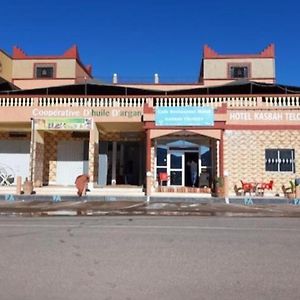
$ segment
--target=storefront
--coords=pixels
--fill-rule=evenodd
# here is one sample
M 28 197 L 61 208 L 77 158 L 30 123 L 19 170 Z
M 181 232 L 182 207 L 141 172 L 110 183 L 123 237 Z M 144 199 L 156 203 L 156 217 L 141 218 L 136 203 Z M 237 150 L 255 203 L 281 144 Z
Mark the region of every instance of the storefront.
M 217 179 L 227 174 L 230 193 L 234 193 L 234 185 L 240 186 L 241 181 L 274 181 L 274 193 L 281 193 L 281 185 L 286 185 L 295 178 L 299 167 L 300 97 L 297 93 L 291 96 L 281 94 L 233 95 L 179 96 L 158 96 L 154 95 L 138 96 L 29 96 L 0 96 L 1 113 L 0 136 L 0 163 L 7 168 L 1 174 L 11 172 L 12 179 L 6 182 L 14 185 L 16 176 L 29 177 L 36 186 L 47 185 L 74 185 L 75 178 L 80 174 L 87 173 L 93 188 L 101 188 L 107 186 L 146 186 L 145 193 L 149 195 L 154 192 L 171 192 L 210 193 Z
M 288 97 L 266 97 L 266 101 L 272 101 L 275 106 L 271 105 L 267 102 L 262 105 L 257 107 L 235 108 L 228 109 L 227 115 L 226 128 L 224 132 L 224 169 L 228 172 L 230 191 L 233 190 L 234 185 L 241 186 L 241 180 L 249 182 L 274 182 L 274 186 L 272 190 L 272 194 L 282 194 L 282 185 L 290 187 L 290 182 L 294 182 L 295 178 L 299 177 L 300 159 L 299 155 L 300 151 L 300 144 L 299 140 L 300 128 L 300 120 L 299 97 Z M 285 104 L 279 105 L 283 99 Z M 297 100 L 297 104 L 293 101 Z
M 153 190 L 163 192 L 185 192 L 200 193 L 198 192 L 210 193 L 215 179 L 221 173 L 220 156 L 220 141 L 222 134 L 222 130 L 218 128 L 221 118 L 215 116 L 217 112 L 211 107 L 179 106 L 161 106 L 151 110 L 146 110 L 144 118 L 146 120 L 145 125 L 150 140 L 151 150 L 148 150 L 150 164 L 148 167 L 149 171 L 153 174 L 152 181 Z
M 141 123 L 142 109 L 129 107 L 119 108 L 106 107 L 108 108 L 69 108 L 65 110 L 57 108 L 52 109 L 34 108 L 33 113 L 39 118 L 32 118 L 34 137 L 33 142 L 35 146 L 36 165 L 43 165 L 43 177 L 38 179 L 44 184 L 74 185 L 75 178 L 81 174 L 88 174 L 96 187 L 101 187 L 109 185 L 142 185 L 144 178 L 143 164 L 144 136 Z
M 145 178 L 145 161 L 144 157 L 145 145 L 145 136 L 142 124 L 142 107 L 136 98 L 122 100 L 116 105 L 111 105 L 108 98 L 92 98 L 87 97 L 83 99 L 78 97 L 11 97 L 2 98 L 0 136 L 0 160 L 2 177 L 0 184 L 16 184 L 16 176 L 21 176 L 23 181 L 27 178 L 32 180 L 36 186 L 48 185 L 73 186 L 77 176 L 81 174 L 89 174 L 92 185 L 96 188 L 109 185 L 136 186 L 142 186 Z M 98 100 L 103 103 L 100 108 L 98 102 L 92 107 L 90 103 Z M 120 102 L 127 100 L 127 106 L 119 107 Z
M 144 176 L 144 140 L 140 140 L 136 139 L 137 140 L 129 141 L 120 140 L 116 141 L 100 141 L 99 146 L 99 154 L 98 183 L 100 187 L 108 185 L 129 185 L 140 186 L 143 184 Z
M 155 161 L 156 171 L 155 173 L 159 181 L 160 181 L 160 173 L 165 173 L 170 174 L 168 180 L 164 182 L 159 182 L 160 184 L 171 186 L 180 186 L 193 187 L 197 186 L 202 187 L 206 186 L 207 187 L 211 186 L 213 173 L 214 149 L 215 148 L 211 141 L 207 138 L 199 136 L 200 137 L 189 138 L 183 137 L 180 140 L 179 137 L 159 138 L 155 140 Z

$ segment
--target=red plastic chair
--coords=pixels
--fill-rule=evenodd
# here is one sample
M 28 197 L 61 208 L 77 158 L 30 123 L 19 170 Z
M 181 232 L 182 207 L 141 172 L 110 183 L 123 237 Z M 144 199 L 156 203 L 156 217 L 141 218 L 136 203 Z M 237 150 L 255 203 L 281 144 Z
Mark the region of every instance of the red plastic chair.
M 272 179 L 271 181 L 266 183 L 264 182 L 257 184 L 256 191 L 256 195 L 263 196 L 266 189 L 267 190 L 272 190 L 273 188 L 274 181 Z
M 166 181 L 166 185 L 169 179 L 169 177 L 168 173 L 164 172 L 160 172 L 159 175 L 159 183 L 162 187 L 164 181 L 165 183 Z
M 272 190 L 273 188 L 274 181 L 272 180 L 268 183 L 263 183 L 263 188 L 268 190 Z
M 243 182 L 241 179 L 242 188 L 244 192 L 244 194 L 248 192 L 251 196 L 251 192 L 254 192 L 255 191 L 255 187 L 254 184 L 250 183 Z

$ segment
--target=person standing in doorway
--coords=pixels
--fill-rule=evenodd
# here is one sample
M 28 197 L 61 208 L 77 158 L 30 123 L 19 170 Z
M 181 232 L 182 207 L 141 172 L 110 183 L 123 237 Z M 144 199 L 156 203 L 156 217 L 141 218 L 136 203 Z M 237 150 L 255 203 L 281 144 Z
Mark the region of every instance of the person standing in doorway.
M 196 162 L 192 160 L 192 161 L 189 162 L 190 172 L 192 186 L 194 187 L 197 179 L 197 171 L 198 167 Z

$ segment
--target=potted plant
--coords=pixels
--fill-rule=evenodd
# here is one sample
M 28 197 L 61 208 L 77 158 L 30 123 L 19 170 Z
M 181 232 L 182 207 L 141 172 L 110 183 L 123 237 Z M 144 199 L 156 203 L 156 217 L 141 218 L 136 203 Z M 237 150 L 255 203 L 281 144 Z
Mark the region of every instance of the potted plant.
M 294 181 L 291 180 L 290 183 L 290 188 L 288 188 L 289 192 L 288 190 L 287 197 L 289 199 L 294 199 L 295 197 L 295 193 L 296 189 L 295 186 L 296 186 Z
M 295 178 L 295 192 L 294 190 L 295 194 L 295 198 L 299 199 L 300 195 L 300 178 L 296 177 L 298 178 Z
M 216 177 L 215 182 L 215 193 L 217 197 L 224 197 L 224 178 L 220 176 L 218 177 Z

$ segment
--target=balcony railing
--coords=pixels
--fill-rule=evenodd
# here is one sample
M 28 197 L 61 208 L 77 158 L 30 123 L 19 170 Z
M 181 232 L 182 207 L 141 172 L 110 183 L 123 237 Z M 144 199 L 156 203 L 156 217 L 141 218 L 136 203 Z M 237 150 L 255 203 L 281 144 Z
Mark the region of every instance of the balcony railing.
M 45 97 L 35 97 L 31 98 L 25 97 L 9 97 L 0 97 L 0 107 L 21 107 L 25 106 L 50 107 L 110 107 L 143 107 L 145 103 L 149 103 L 149 98 L 143 97 L 67 97 L 63 96 L 55 97 L 51 96 Z
M 261 97 L 239 97 L 222 96 L 218 97 L 156 97 L 154 102 L 154 106 L 193 106 L 197 107 L 202 106 L 207 106 L 216 108 L 222 106 L 225 102 L 230 107 L 253 107 L 258 106 L 259 102 L 261 106 Z
M 147 97 L 39 97 L 37 106 L 44 106 L 49 107 L 53 106 L 74 107 L 143 107 L 145 102 L 147 102 Z
M 300 107 L 300 95 L 279 95 L 257 96 L 223 96 L 190 96 L 186 97 L 172 96 L 163 96 L 133 97 L 124 96 L 116 97 L 108 97 L 87 96 L 83 97 L 69 96 L 53 96 L 31 97 L 0 96 L 0 107 L 55 107 L 136 107 L 143 107 L 146 102 L 150 106 L 198 106 L 208 106 L 216 108 L 222 106 L 222 104 L 226 103 L 228 107 Z
M 31 107 L 29 106 L 34 106 L 34 100 L 33 98 L 25 97 L 0 97 L 0 106 L 3 107 L 21 107 L 25 106 Z
M 154 102 L 154 106 L 210 106 L 216 108 L 222 106 L 222 104 L 226 103 L 228 107 L 300 107 L 300 96 L 266 96 L 268 97 L 260 96 L 228 96 L 222 96 L 192 97 L 156 97 Z

